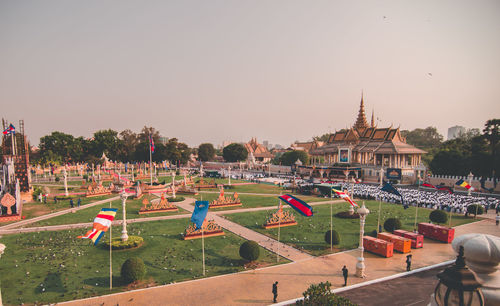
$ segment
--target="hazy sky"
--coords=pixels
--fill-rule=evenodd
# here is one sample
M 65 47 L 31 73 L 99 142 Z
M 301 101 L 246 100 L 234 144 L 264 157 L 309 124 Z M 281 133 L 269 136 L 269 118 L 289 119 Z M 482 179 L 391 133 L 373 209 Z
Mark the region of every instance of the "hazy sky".
M 392 125 L 407 129 L 436 126 L 446 139 L 447 127 L 458 125 L 482 129 L 486 120 L 500 117 L 500 1 L 417 0 L 413 1 L 242 1 L 185 0 L 181 1 L 34 1 L 0 0 L 0 115 L 16 124 L 19 119 L 24 119 L 26 132 L 33 144 L 38 144 L 39 138 L 55 130 L 86 137 L 99 129 L 130 130 L 138 132 L 144 125 L 156 127 L 166 137 L 176 137 L 194 147 L 205 141 L 220 144 L 223 140 L 248 141 L 252 137 L 284 145 L 352 125 L 356 118 L 363 90 L 368 119 L 373 109 L 381 127 Z

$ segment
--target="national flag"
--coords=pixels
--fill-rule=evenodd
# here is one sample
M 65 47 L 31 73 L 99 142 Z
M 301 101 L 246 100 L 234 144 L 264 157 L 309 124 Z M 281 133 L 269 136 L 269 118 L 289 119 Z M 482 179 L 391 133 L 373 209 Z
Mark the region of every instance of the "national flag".
M 432 185 L 433 184 L 423 183 L 422 185 L 423 187 L 427 187 L 431 188 L 436 189 L 436 186 Z
M 116 208 L 102 208 L 94 220 L 93 225 L 93 229 L 89 231 L 83 236 L 78 236 L 78 238 L 87 239 L 91 239 L 94 243 L 96 245 L 104 234 L 109 228 L 111 226 L 111 222 L 114 220 L 117 210 Z
M 195 204 L 195 208 L 192 214 L 191 221 L 191 222 L 195 223 L 197 229 L 200 229 L 202 226 L 207 214 L 209 206 L 209 202 L 207 201 L 196 201 Z
M 15 127 L 12 125 L 14 124 L 10 124 L 8 128 L 3 131 L 3 133 L 4 135 L 15 134 Z
M 151 135 L 149 135 L 149 139 L 150 145 L 151 153 L 154 153 L 155 151 L 155 147 L 153 139 Z
M 399 192 L 394 186 L 387 182 L 384 182 L 384 186 L 380 189 L 383 191 L 387 191 L 386 192 L 394 194 L 398 196 L 400 196 L 402 205 L 403 205 L 404 209 L 407 209 L 408 207 L 408 205 L 404 203 L 404 201 L 403 197 Z
M 305 216 L 309 217 L 314 215 L 313 214 L 312 207 L 310 206 L 305 202 L 291 195 L 287 194 L 281 196 L 279 196 L 279 199 L 290 205 L 291 207 L 304 216 Z
M 332 191 L 334 191 L 339 197 L 348 202 L 353 206 L 355 207 L 359 207 L 359 205 L 355 202 L 345 193 L 341 191 L 337 190 L 333 188 L 332 187 Z
M 453 190 L 449 187 L 445 186 L 437 186 L 436 189 L 439 190 L 443 190 L 448 191 L 449 194 L 453 194 Z
M 476 190 L 467 182 L 462 179 L 458 180 L 455 184 L 458 186 L 460 186 L 472 191 Z

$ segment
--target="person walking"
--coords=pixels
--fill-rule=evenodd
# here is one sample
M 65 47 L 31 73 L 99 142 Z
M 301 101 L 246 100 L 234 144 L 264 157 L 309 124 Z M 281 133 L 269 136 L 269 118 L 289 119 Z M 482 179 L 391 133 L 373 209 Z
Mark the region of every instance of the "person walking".
M 277 302 L 278 290 L 278 286 L 277 288 L 278 282 L 277 280 L 274 284 L 273 282 L 272 290 L 273 296 L 273 303 L 276 303 Z
M 69 203 L 70 201 L 70 207 L 73 208 L 74 208 L 74 204 L 73 199 L 70 199 Z
M 78 198 L 77 202 L 77 206 L 80 207 L 81 203 L 81 198 Z
M 347 284 L 348 274 L 348 270 L 345 265 L 344 265 L 342 269 L 343 276 L 344 280 L 344 285 L 342 286 L 346 286 Z
M 411 266 L 412 256 L 411 254 L 409 255 L 407 255 L 406 260 L 406 271 L 410 271 L 411 270 Z
M 498 226 L 500 222 L 500 216 L 498 212 L 495 218 L 496 222 L 496 226 Z

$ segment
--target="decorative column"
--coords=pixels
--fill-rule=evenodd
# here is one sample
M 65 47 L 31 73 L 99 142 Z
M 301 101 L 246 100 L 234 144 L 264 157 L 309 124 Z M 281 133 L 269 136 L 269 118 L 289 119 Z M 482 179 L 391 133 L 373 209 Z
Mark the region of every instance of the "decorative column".
M 363 258 L 364 252 L 363 241 L 364 231 L 365 219 L 369 211 L 365 206 L 364 201 L 362 207 L 357 210 L 358 215 L 359 213 L 360 219 L 360 240 L 359 245 L 360 253 L 360 257 L 358 257 L 358 261 L 356 265 L 356 276 L 363 278 L 365 277 L 365 275 L 364 270 L 365 272 L 364 256 Z
M 468 181 L 471 186 L 472 186 L 472 183 L 473 175 L 471 171 L 468 176 Z M 468 196 L 472 195 L 471 194 L 471 189 L 473 188 L 469 188 L 468 191 Z
M 228 169 L 228 185 L 231 186 L 231 167 L 229 164 Z
M 172 196 L 175 200 L 176 197 L 175 186 L 175 173 L 173 170 L 172 175 Z
M 65 195 L 67 198 L 69 194 L 68 193 L 67 178 L 68 174 L 67 176 L 66 166 L 64 166 L 63 171 L 64 181 Z
M 123 188 L 122 191 L 120 194 L 120 198 L 122 202 L 122 210 L 123 216 L 122 229 L 122 233 L 121 237 L 122 241 L 127 241 L 128 239 L 128 237 L 126 225 L 126 201 L 128 196 Z

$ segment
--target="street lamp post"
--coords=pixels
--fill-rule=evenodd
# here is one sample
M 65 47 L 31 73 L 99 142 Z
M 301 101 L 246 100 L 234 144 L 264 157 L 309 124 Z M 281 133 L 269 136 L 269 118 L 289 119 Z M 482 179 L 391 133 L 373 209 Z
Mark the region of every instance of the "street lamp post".
M 229 164 L 228 169 L 228 185 L 231 186 L 231 167 Z
M 364 231 L 365 219 L 367 215 L 370 211 L 366 208 L 364 202 L 363 203 L 362 207 L 357 210 L 358 215 L 359 213 L 360 219 L 360 238 L 359 245 L 360 253 L 360 257 L 358 257 L 358 261 L 356 265 L 356 276 L 363 278 L 365 277 L 364 269 L 365 271 L 364 256 L 363 258 L 364 252 L 363 241 Z
M 127 241 L 128 239 L 128 237 L 126 225 L 126 201 L 128 196 L 125 191 L 126 190 L 122 190 L 122 191 L 120 194 L 120 198 L 122 202 L 122 210 L 123 216 L 122 229 L 122 233 L 121 237 L 122 241 Z

